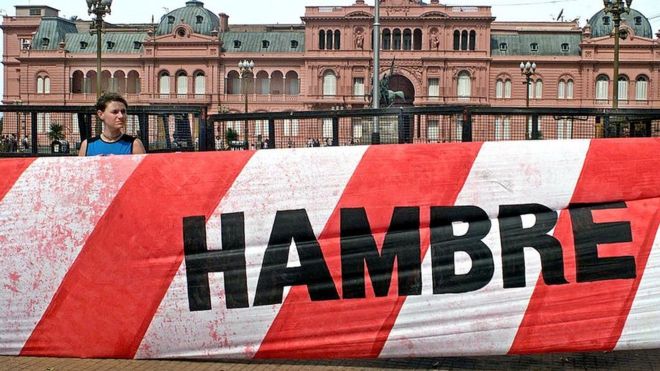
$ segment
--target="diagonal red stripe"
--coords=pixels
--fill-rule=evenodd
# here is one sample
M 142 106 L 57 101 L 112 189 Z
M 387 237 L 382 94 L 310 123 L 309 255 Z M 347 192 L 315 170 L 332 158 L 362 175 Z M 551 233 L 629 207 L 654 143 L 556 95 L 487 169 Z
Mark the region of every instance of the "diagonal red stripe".
M 34 162 L 35 158 L 27 158 L 25 159 L 6 159 L 0 160 L 0 174 L 3 174 L 0 178 L 0 201 L 2 200 L 25 170 Z
M 644 271 L 660 220 L 660 174 L 657 170 L 657 165 L 660 161 L 660 140 L 656 139 L 620 140 L 593 141 L 572 199 L 572 203 L 593 203 L 627 200 L 627 208 L 593 212 L 596 223 L 627 221 L 631 223 L 633 242 L 624 244 L 606 244 L 599 247 L 599 256 L 634 256 L 638 276 L 633 280 L 614 280 L 584 283 L 575 283 L 575 257 L 572 228 L 568 213 L 563 212 L 554 234 L 561 242 L 564 249 L 565 271 L 570 284 L 559 286 L 546 286 L 540 278 L 510 351 L 513 354 L 555 351 L 606 351 L 613 350 L 621 334 Z
M 68 272 L 45 313 L 22 350 L 21 355 L 34 355 L 124 358 L 133 357 L 158 307 L 183 259 L 182 217 L 194 215 L 205 215 L 209 217 L 251 156 L 252 152 L 236 152 L 223 154 L 188 154 L 150 155 L 145 158 L 121 189 L 87 241 L 79 256 Z
M 429 241 L 430 206 L 453 205 L 459 192 L 462 188 L 480 148 L 480 144 L 450 144 L 439 146 L 418 145 L 402 146 L 379 146 L 369 148 L 345 189 L 339 202 L 319 238 L 324 257 L 341 295 L 341 281 L 339 234 L 339 213 L 341 208 L 362 207 L 366 209 L 377 244 L 381 246 L 394 209 L 401 206 L 420 206 L 422 231 L 421 238 L 421 255 L 425 255 Z M 381 351 L 405 299 L 397 296 L 396 274 L 393 275 L 390 293 L 387 297 L 374 298 L 372 287 L 367 286 L 367 298 L 318 302 L 311 302 L 305 286 L 292 287 L 274 322 L 262 343 L 255 358 L 340 358 L 377 357 Z

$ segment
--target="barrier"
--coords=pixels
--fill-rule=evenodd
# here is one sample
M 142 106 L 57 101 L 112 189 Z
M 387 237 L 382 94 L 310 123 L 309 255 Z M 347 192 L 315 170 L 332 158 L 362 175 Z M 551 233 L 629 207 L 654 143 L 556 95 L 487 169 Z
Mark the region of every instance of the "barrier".
M 354 147 L 83 158 L 3 159 L 0 167 L 0 355 L 126 358 L 355 358 L 514 354 L 565 351 L 603 351 L 660 347 L 660 313 L 657 296 L 660 289 L 660 139 L 623 139 Z

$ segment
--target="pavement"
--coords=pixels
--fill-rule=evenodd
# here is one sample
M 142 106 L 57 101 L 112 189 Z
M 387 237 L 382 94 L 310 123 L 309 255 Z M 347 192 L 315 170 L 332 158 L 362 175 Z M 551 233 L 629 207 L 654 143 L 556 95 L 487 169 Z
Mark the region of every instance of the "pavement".
M 281 360 L 219 361 L 199 360 L 195 361 L 185 360 L 110 360 L 21 357 L 0 356 L 0 370 L 81 371 L 112 370 L 165 371 L 169 370 L 196 371 L 260 371 L 283 370 L 299 371 L 306 370 L 401 370 L 422 369 L 435 370 L 596 370 L 647 371 L 660 370 L 660 349 L 598 353 L 571 353 L 511 356 L 464 357 L 394 359 L 360 360 Z

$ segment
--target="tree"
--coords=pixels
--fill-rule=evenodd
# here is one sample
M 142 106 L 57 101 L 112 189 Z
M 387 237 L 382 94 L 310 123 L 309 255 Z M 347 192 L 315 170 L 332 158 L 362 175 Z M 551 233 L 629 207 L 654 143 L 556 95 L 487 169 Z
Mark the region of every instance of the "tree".
M 62 125 L 58 123 L 53 123 L 50 125 L 50 129 L 48 133 L 48 138 L 52 140 L 53 141 L 58 141 L 65 138 L 64 132 L 64 129 Z
M 3 130 L 3 123 L 4 117 L 0 117 L 0 135 L 2 134 Z

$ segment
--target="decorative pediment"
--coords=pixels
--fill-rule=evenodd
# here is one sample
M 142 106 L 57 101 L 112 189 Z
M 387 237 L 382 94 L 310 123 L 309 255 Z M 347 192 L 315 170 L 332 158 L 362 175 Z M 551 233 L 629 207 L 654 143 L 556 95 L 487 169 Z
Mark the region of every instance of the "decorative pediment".
M 362 18 L 366 17 L 370 18 L 373 16 L 369 13 L 364 11 L 353 11 L 355 12 L 351 12 L 345 15 L 345 18 Z
M 448 18 L 449 16 L 445 13 L 438 11 L 430 11 L 420 15 L 421 18 Z

